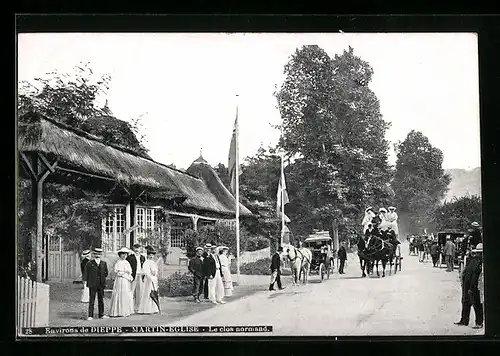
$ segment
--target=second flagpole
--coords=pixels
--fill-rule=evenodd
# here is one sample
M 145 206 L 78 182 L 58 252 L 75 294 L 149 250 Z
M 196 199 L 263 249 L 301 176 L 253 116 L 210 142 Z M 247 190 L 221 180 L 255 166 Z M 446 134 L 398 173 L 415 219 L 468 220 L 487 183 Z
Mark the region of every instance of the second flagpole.
M 235 206 L 236 214 L 236 254 L 237 276 L 237 281 L 240 286 L 240 244 L 239 213 L 240 209 L 239 204 L 239 133 L 238 110 L 238 99 L 239 95 L 236 95 L 236 168 L 235 187 L 236 193 L 235 191 L 236 208 Z

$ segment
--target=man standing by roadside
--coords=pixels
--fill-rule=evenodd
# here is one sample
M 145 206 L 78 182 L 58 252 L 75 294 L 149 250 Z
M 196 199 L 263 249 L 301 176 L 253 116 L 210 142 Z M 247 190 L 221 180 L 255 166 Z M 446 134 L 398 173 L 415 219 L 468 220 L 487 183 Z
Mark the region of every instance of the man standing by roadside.
M 461 277 L 462 281 L 462 309 L 460 321 L 454 324 L 459 325 L 468 326 L 471 306 L 473 306 L 475 314 L 476 322 L 473 328 L 478 329 L 483 328 L 483 306 L 481 302 L 481 298 L 479 288 L 479 278 L 482 272 L 482 255 L 483 247 L 481 243 L 479 243 L 476 248 L 472 250 L 466 266 Z
M 345 241 L 342 241 L 337 254 L 340 262 L 339 265 L 339 271 L 338 269 L 339 274 L 345 274 L 344 270 L 345 262 L 347 258 L 347 254 L 345 246 L 346 245 Z
M 444 254 L 447 266 L 447 272 L 452 272 L 454 268 L 453 263 L 454 263 L 453 258 L 454 260 L 455 250 L 455 245 L 451 240 L 450 234 L 446 236 L 446 241 L 443 252 Z
M 193 296 L 195 302 L 201 302 L 199 298 L 203 291 L 203 268 L 202 253 L 204 252 L 203 248 L 199 247 L 196 250 L 196 255 L 189 262 L 188 269 L 193 275 Z
M 107 263 L 101 260 L 102 250 L 101 248 L 94 248 L 93 253 L 94 259 L 86 264 L 83 276 L 84 283 L 89 289 L 90 299 L 89 297 L 88 320 L 92 320 L 94 315 L 94 305 L 96 294 L 98 301 L 98 314 L 99 318 L 107 318 L 109 317 L 104 315 L 104 291 L 106 283 L 106 278 L 108 275 Z
M 204 252 L 202 253 L 203 269 L 203 274 L 202 282 L 204 299 L 206 302 L 209 298 L 208 277 L 208 266 L 206 263 L 207 260 L 210 255 L 211 250 L 212 246 L 210 243 L 206 243 L 204 247 Z
M 274 283 L 277 283 L 279 291 L 285 288 L 286 287 L 282 287 L 281 278 L 281 255 L 280 255 L 283 250 L 282 246 L 278 246 L 277 250 L 273 255 L 271 261 L 271 280 L 269 288 L 269 292 L 270 291 L 276 290 L 274 288 Z
M 439 258 L 439 246 L 437 242 L 438 241 L 433 241 L 430 250 L 430 252 L 433 264 L 433 267 L 437 267 L 438 262 Z

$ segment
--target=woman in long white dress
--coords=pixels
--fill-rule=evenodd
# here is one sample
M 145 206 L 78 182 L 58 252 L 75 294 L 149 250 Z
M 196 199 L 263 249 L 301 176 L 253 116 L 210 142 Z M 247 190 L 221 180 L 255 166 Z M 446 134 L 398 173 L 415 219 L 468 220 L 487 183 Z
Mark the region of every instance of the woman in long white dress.
M 229 249 L 225 246 L 221 246 L 219 249 L 219 257 L 221 265 L 223 283 L 224 285 L 224 297 L 228 297 L 232 296 L 233 288 L 232 276 L 230 270 L 230 262 L 228 257 L 228 253 Z
M 111 298 L 110 313 L 108 314 L 112 317 L 122 317 L 131 315 L 134 311 L 133 304 L 133 296 L 131 288 L 131 283 L 133 279 L 132 274 L 132 269 L 130 264 L 126 259 L 129 253 L 128 249 L 124 247 L 118 251 L 119 258 L 114 267 L 114 271 L 116 275 Z
M 381 221 L 379 225 L 379 230 L 387 230 L 390 224 L 388 223 L 386 215 L 387 214 L 387 210 L 385 208 L 381 207 L 379 210 L 379 217 L 381 220 Z
M 389 223 L 392 229 L 395 233 L 397 237 L 399 236 L 398 223 L 397 224 L 398 216 L 396 212 L 396 208 L 392 206 L 388 208 L 390 210 L 389 211 L 386 215 L 387 222 Z
M 150 314 L 159 313 L 159 309 L 156 303 L 151 297 L 151 291 L 155 290 L 156 292 L 158 289 L 158 267 L 154 259 L 156 254 L 155 250 L 151 249 L 147 249 L 147 258 L 143 265 L 143 271 L 144 281 L 142 286 L 141 295 L 141 299 L 138 310 L 138 314 Z
M 367 229 L 368 229 L 368 225 L 372 223 L 373 218 L 376 216 L 374 212 L 372 207 L 368 207 L 365 211 L 365 215 L 361 224 L 363 227 L 363 234 L 365 234 Z

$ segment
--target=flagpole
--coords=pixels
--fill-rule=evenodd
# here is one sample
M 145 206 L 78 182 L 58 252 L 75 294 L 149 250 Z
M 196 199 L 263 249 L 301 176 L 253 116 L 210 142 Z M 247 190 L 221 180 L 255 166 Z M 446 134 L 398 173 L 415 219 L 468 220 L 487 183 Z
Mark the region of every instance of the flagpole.
M 280 242 L 280 245 L 282 248 L 283 244 L 283 239 L 285 231 L 285 226 L 284 201 L 284 190 L 283 188 L 285 183 L 284 180 L 284 159 L 283 157 L 284 155 L 282 151 L 281 156 L 281 220 L 282 226 Z
M 281 219 L 282 227 L 280 241 L 280 245 L 282 248 L 283 244 L 283 239 L 285 231 L 285 227 L 284 200 L 284 190 L 283 188 L 285 183 L 284 178 L 284 152 L 282 149 L 281 154 L 281 205 Z M 283 140 L 283 126 L 281 126 L 281 136 Z
M 236 95 L 237 102 L 236 107 L 236 141 L 236 172 L 235 170 L 236 176 L 235 184 L 236 216 L 236 241 L 237 275 L 237 279 L 239 285 L 240 283 L 240 242 L 239 219 L 239 213 L 240 209 L 239 204 L 239 135 L 238 112 L 238 95 Z

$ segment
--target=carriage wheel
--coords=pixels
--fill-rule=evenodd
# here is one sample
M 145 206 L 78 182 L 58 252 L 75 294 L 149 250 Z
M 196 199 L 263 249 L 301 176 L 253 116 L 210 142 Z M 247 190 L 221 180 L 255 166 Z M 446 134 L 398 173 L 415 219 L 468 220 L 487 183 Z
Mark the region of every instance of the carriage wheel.
M 325 267 L 324 263 L 321 263 L 319 267 L 319 273 L 321 277 L 321 281 L 323 281 L 325 273 Z

